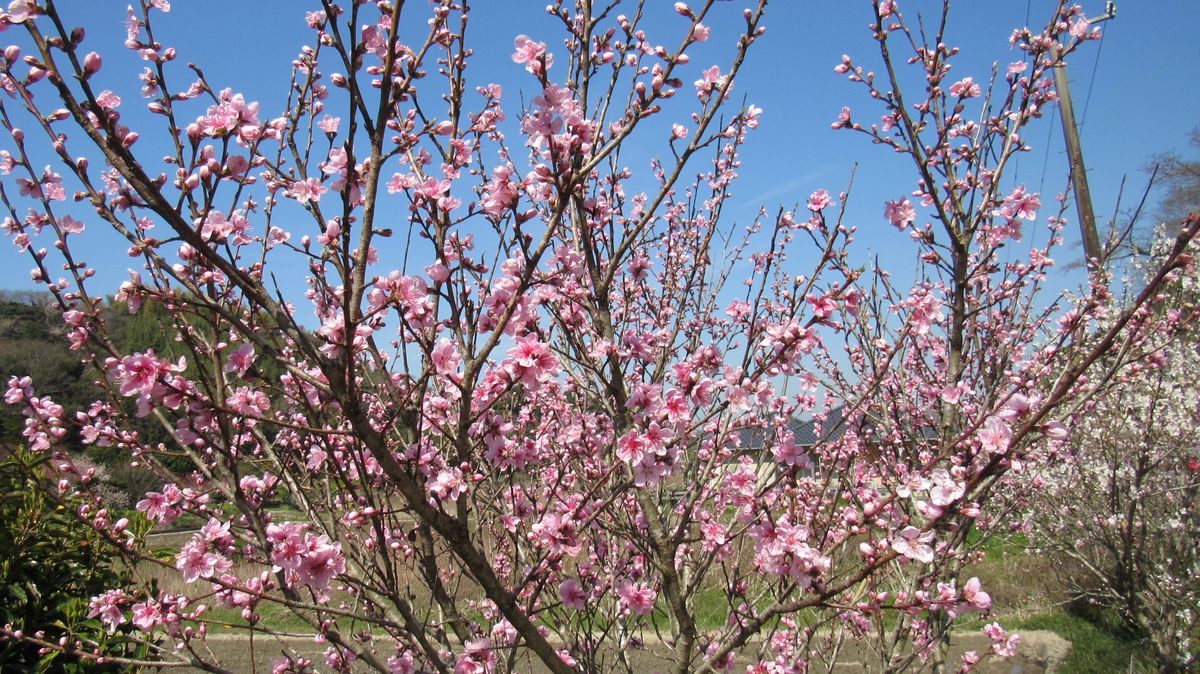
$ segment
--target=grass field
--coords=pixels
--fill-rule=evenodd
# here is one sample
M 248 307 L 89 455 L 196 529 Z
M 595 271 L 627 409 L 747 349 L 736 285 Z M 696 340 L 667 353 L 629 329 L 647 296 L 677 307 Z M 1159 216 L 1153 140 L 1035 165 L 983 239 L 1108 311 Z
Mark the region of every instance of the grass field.
M 1123 632 L 1117 621 L 1077 616 L 1065 610 L 1065 598 L 1049 561 L 1031 553 L 1022 536 L 996 537 L 981 547 L 984 553 L 979 561 L 964 569 L 962 580 L 977 575 L 993 598 L 995 612 L 986 619 L 964 617 L 955 625 L 958 653 L 970 647 L 986 653 L 990 645 L 979 632 L 984 623 L 997 620 L 1010 631 L 1052 633 L 1071 643 L 1071 649 L 1056 671 L 1062 674 L 1079 674 L 1109 672 L 1149 672 L 1154 669 L 1137 637 Z M 313 629 L 306 621 L 279 605 L 264 604 L 259 607 L 259 627 L 286 634 L 311 634 Z M 713 589 L 696 596 L 698 626 L 703 630 L 718 628 L 724 624 L 727 610 L 726 598 L 720 590 Z M 207 611 L 208 618 L 228 625 L 212 627 L 212 634 L 235 639 L 246 632 L 236 628 L 247 625 L 238 610 L 213 607 Z M 1017 662 L 1026 674 L 1045 671 L 1046 655 L 1036 652 L 1039 647 L 1036 637 L 1029 642 L 1028 651 Z M 184 590 L 176 573 L 159 569 L 155 573 L 164 589 Z M 1001 661 L 994 661 L 979 671 L 1008 673 L 1010 667 Z M 158 543 L 177 544 L 185 540 L 188 534 L 171 534 L 160 539 Z M 655 613 L 650 622 L 664 628 L 668 622 L 665 616 Z M 848 648 L 845 657 L 857 660 L 854 648 Z M 222 647 L 236 654 L 236 641 Z

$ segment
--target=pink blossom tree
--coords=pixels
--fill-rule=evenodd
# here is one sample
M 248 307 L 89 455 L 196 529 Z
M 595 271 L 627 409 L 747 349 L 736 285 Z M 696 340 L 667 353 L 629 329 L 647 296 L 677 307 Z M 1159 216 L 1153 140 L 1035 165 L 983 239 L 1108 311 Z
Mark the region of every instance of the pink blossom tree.
M 1139 336 L 1125 325 L 1154 303 L 1164 276 L 1185 263 L 1194 220 L 1128 308 L 1093 328 L 1108 306 L 1102 284 L 1070 311 L 1035 298 L 1059 240 L 1063 213 L 1042 217 L 1040 195 L 1000 186 L 1025 130 L 1054 98 L 1047 71 L 1093 36 L 1078 8 L 1060 6 L 1045 27 L 1012 34 L 1021 59 L 987 80 L 948 78 L 955 49 L 911 30 L 894 1 L 873 3 L 881 78 L 846 57 L 835 68 L 866 88 L 881 120 L 865 126 L 847 107 L 833 126 L 865 134 L 912 159 L 915 175 L 881 216 L 914 241 L 922 270 L 912 285 L 851 263 L 855 225 L 844 221 L 845 196 L 817 190 L 802 207 L 765 211 L 741 231 L 722 221 L 744 145 L 763 111 L 729 95 L 748 54 L 764 31 L 765 0 L 747 7 L 722 63 L 691 63 L 695 44 L 728 36 L 708 19 L 713 2 L 675 3 L 673 21 L 650 26 L 643 3 L 551 2 L 565 39 L 516 35 L 511 67 L 537 95 L 521 107 L 499 85 L 468 80 L 467 3 L 439 0 L 424 15 L 400 2 L 324 3 L 306 16 L 315 38 L 295 57 L 288 104 L 279 116 L 183 67 L 153 27 L 165 0 L 143 0 L 130 12 L 126 45 L 147 62 L 136 80 L 157 124 L 131 129 L 122 121 L 124 74 L 110 72 L 53 1 L 15 0 L 0 21 L 27 34 L 31 47 L 5 50 L 0 121 L 11 134 L 1 167 L 21 193 L 1 192 L 7 230 L 61 306 L 75 348 L 96 373 L 99 400 L 87 409 L 65 411 L 25 380 L 10 380 L 6 401 L 25 411 L 30 448 L 55 454 L 62 492 L 90 499 L 78 518 L 117 543 L 143 579 L 174 573 L 184 590 L 155 591 L 149 581 L 93 598 L 93 615 L 153 647 L 164 664 L 228 671 L 203 645 L 211 627 L 230 623 L 283 654 L 277 672 L 309 668 L 260 616 L 266 606 L 285 606 L 325 641 L 331 670 L 510 672 L 536 660 L 553 672 L 632 670 L 637 647 L 666 659 L 672 671 L 800 671 L 848 639 L 878 639 L 894 669 L 935 652 L 957 614 L 989 611 L 992 602 L 977 580 L 958 578 L 969 530 L 990 524 L 1025 463 L 1066 430 L 1057 419 L 1090 377 L 1107 377 L 1106 356 Z M 124 237 L 140 266 L 116 295 L 133 311 L 151 301 L 170 310 L 184 358 L 120 351 L 108 336 L 80 243 L 102 222 Z M 116 446 L 163 481 L 126 516 L 108 508 L 62 446 L 69 425 L 88 443 Z M 150 551 L 146 535 L 187 515 L 201 526 L 167 558 Z M 309 270 L 305 297 L 289 297 L 274 276 L 291 264 Z M 658 148 L 647 169 L 628 168 L 627 147 Z M 84 643 L 41 641 L 44 647 L 102 659 Z M 803 443 L 792 420 L 813 418 L 821 441 Z M 993 623 L 985 631 L 1008 656 L 1017 640 Z M 136 429 L 148 418 L 172 440 L 153 444 Z M 1026 252 L 1012 248 L 1034 222 L 1043 241 Z M 285 497 L 301 515 L 285 521 L 267 505 Z M 65 214 L 69 197 L 94 209 L 94 217 Z M 33 160 L 35 146 L 58 160 L 45 170 Z M 240 622 L 208 609 L 214 604 L 240 611 Z M 904 629 L 877 637 L 891 617 Z

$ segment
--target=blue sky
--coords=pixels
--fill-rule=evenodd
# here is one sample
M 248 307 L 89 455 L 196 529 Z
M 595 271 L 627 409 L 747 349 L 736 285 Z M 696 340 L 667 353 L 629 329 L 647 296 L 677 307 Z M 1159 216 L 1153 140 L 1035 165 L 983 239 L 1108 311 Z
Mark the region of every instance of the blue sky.
M 844 52 L 870 68 L 878 65 L 877 50 L 866 29 L 871 14 L 869 1 L 813 2 L 774 0 L 768 8 L 767 33 L 751 54 L 733 95 L 764 108 L 763 122 L 744 152 L 741 180 L 727 215 L 744 225 L 761 204 L 769 208 L 802 202 L 819 186 L 835 194 L 844 189 L 852 169 L 857 170 L 847 221 L 859 227 L 859 255 L 879 254 L 884 264 L 912 270 L 905 237 L 883 223 L 882 202 L 906 195 L 913 189 L 912 172 L 900 159 L 856 134 L 831 131 L 830 124 L 844 104 L 862 112 L 865 119 L 879 116 L 863 91 L 832 71 Z M 1182 0 L 1119 3 L 1118 19 L 1105 23 L 1106 39 L 1089 45 L 1070 62 L 1073 96 L 1084 123 L 1081 131 L 1097 215 L 1105 220 L 1113 211 L 1122 177 L 1129 176 L 1125 204 L 1135 203 L 1145 183 L 1144 165 L 1151 154 L 1185 147 L 1187 132 L 1200 123 L 1196 110 L 1200 89 L 1200 52 L 1191 33 L 1200 22 L 1200 3 Z M 292 58 L 313 36 L 304 24 L 303 4 L 292 0 L 175 0 L 173 12 L 157 19 L 156 36 L 180 51 L 181 61 L 199 64 L 215 88 L 228 86 L 262 103 L 265 118 L 281 112 Z M 536 96 L 532 80 L 511 59 L 513 37 L 523 33 L 550 43 L 551 50 L 561 52 L 560 31 L 544 13 L 545 0 L 476 0 L 472 37 L 477 54 L 469 71 L 475 85 L 495 81 L 505 85 L 510 115 L 515 114 L 516 92 Z M 950 41 L 962 48 L 953 74 L 986 80 L 993 62 L 1005 64 L 1020 57 L 1007 45 L 1011 29 L 1027 24 L 1040 25 L 1054 4 L 1045 0 L 958 1 L 951 12 Z M 109 0 L 59 0 L 61 11 L 89 30 L 88 47 L 102 52 L 111 87 L 125 96 L 128 123 L 135 128 L 145 115 L 139 114 L 135 75 L 142 67 L 121 44 L 125 2 Z M 1055 109 L 1025 137 L 1036 151 L 1021 157 L 1014 179 L 1041 193 L 1046 203 L 1067 187 L 1063 142 Z M 91 215 L 87 261 L 100 270 L 92 291 L 113 292 L 133 264 L 115 235 L 97 236 L 104 224 Z M 717 31 L 691 63 L 696 71 L 710 63 L 726 63 L 732 46 L 728 27 L 739 22 L 743 0 L 718 4 L 710 22 Z M 0 248 L 0 288 L 30 288 L 28 259 L 9 244 Z M 676 40 L 683 20 L 671 13 L 669 0 L 649 0 L 653 27 L 668 45 Z M 912 0 L 901 4 L 907 15 L 936 12 L 942 3 Z M 1078 284 L 1081 273 L 1063 271 L 1060 288 Z M 1069 247 L 1079 237 L 1073 211 L 1067 233 Z M 1103 12 L 1103 2 L 1091 0 L 1083 4 L 1091 16 Z M 20 31 L 10 29 L 0 39 L 13 42 Z M 410 12 L 424 12 L 425 3 L 412 1 Z M 1058 259 L 1079 257 L 1072 247 Z

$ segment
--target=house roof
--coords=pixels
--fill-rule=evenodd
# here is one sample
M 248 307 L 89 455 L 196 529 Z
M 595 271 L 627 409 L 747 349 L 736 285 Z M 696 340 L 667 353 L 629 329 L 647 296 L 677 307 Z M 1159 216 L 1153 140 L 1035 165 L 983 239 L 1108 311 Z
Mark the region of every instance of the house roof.
M 845 418 L 845 406 L 839 406 L 828 413 L 823 421 L 813 418 L 803 419 L 795 417 L 788 420 L 787 427 L 792 433 L 797 444 L 806 447 L 812 447 L 824 441 L 835 441 L 843 437 L 848 428 Z M 767 445 L 774 432 L 769 428 L 747 428 L 740 431 L 740 438 L 742 446 L 749 449 L 761 448 Z

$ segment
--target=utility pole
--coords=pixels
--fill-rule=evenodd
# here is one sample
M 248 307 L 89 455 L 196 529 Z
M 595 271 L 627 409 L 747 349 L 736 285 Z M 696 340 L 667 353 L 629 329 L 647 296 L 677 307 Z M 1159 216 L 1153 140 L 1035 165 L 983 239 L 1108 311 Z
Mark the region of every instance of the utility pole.
M 1058 103 L 1069 160 L 1074 193 L 1088 269 L 1093 272 L 1097 269 L 1102 255 L 1084 161 L 1070 93 L 1066 65 L 1064 61 L 1054 68 L 1055 89 L 1058 95 Z M 1102 22 L 1116 17 L 1115 2 L 1106 2 L 1105 14 L 1089 20 L 1089 24 Z

